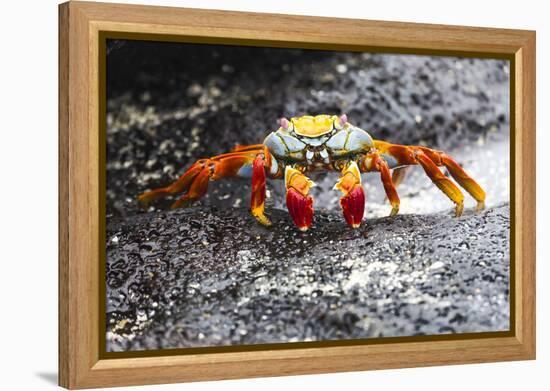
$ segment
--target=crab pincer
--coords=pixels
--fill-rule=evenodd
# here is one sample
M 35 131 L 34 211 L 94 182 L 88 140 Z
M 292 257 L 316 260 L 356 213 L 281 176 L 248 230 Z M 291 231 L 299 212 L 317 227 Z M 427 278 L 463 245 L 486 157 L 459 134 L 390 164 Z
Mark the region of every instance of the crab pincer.
M 299 171 L 293 168 L 287 166 L 285 170 L 285 180 L 287 192 L 286 197 L 287 208 L 295 225 L 302 231 L 306 231 L 311 227 L 313 218 L 313 200 L 312 196 L 308 194 L 310 189 L 314 184 L 313 182 Z
M 340 203 L 347 224 L 353 228 L 358 228 L 360 225 L 364 214 L 365 200 L 365 196 L 363 188 L 361 184 L 361 178 L 359 168 L 355 162 L 350 162 L 344 169 L 340 178 L 334 187 L 336 190 L 340 190 L 344 195 L 340 198 Z

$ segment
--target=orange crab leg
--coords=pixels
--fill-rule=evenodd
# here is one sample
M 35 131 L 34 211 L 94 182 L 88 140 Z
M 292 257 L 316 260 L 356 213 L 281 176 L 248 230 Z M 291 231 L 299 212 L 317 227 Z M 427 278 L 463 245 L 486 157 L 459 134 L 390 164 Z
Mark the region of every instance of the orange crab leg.
M 436 165 L 425 153 L 418 151 L 415 155 L 419 163 L 435 185 L 455 203 L 455 214 L 457 217 L 461 215 L 463 210 L 464 196 L 457 186 L 441 172 Z
M 204 196 L 208 189 L 208 184 L 210 180 L 217 180 L 224 177 L 231 177 L 238 176 L 238 172 L 243 166 L 251 164 L 254 157 L 240 154 L 229 153 L 224 155 L 217 156 L 200 163 L 201 167 L 200 173 L 193 178 L 188 188 L 183 188 L 188 192 L 182 196 L 173 203 L 171 207 L 173 209 L 186 206 Z M 186 173 L 179 179 L 186 183 Z
M 208 167 L 202 169 L 198 175 L 194 178 L 190 185 L 189 189 L 187 193 L 176 200 L 171 206 L 172 209 L 174 209 L 188 205 L 192 202 L 200 198 L 206 194 L 212 170 Z
M 394 167 L 417 164 L 422 166 L 424 170 L 437 187 L 445 193 L 456 205 L 456 216 L 462 215 L 464 197 L 462 193 L 455 184 L 442 173 L 437 166 L 445 166 L 449 171 L 451 175 L 478 203 L 477 209 L 483 208 L 485 197 L 485 192 L 477 182 L 472 178 L 450 157 L 442 152 L 425 147 L 419 146 L 407 146 L 392 144 L 383 141 L 375 140 L 375 146 L 379 153 L 382 157 L 391 160 Z
M 425 147 L 419 147 L 421 146 L 412 148 L 422 151 L 426 155 L 438 166 L 445 166 L 451 175 L 478 203 L 477 208 L 478 210 L 483 209 L 486 195 L 485 192 L 477 182 L 466 173 L 460 165 L 449 156 L 442 152 Z
M 452 177 L 477 201 L 477 206 L 476 208 L 478 211 L 484 208 L 485 204 L 486 193 L 477 182 L 466 173 L 459 164 L 455 162 L 452 158 L 444 154 L 441 154 L 441 159 L 442 163 L 449 171 Z
M 398 213 L 400 205 L 400 201 L 392 175 L 388 163 L 377 153 L 371 153 L 366 156 L 363 161 L 362 167 L 364 171 L 379 171 L 381 180 L 388 200 L 389 200 L 392 207 L 390 214 L 390 216 L 396 215 Z
M 165 197 L 169 195 L 181 192 L 188 189 L 191 185 L 198 174 L 200 174 L 204 167 L 205 160 L 200 160 L 195 163 L 175 182 L 168 186 L 156 189 L 143 193 L 138 196 L 138 201 L 145 207 L 149 205 L 149 203 L 157 199 Z
M 209 180 L 217 180 L 224 177 L 232 177 L 237 176 L 246 177 L 250 177 L 251 170 L 253 163 L 258 155 L 263 153 L 266 154 L 265 147 L 251 146 L 250 148 L 246 147 L 242 147 L 238 152 L 232 152 L 197 161 L 175 182 L 168 186 L 146 192 L 140 195 L 138 199 L 144 206 L 153 200 L 177 193 L 187 192 L 172 204 L 172 208 L 176 208 L 184 206 L 200 198 L 206 194 Z M 262 222 L 268 222 L 267 218 L 262 218 L 257 207 L 255 216 Z M 270 167 L 269 155 L 265 162 L 262 154 L 262 166 Z M 262 186 L 256 186 L 256 193 L 261 194 Z M 253 197 L 253 202 L 259 206 L 258 200 L 258 196 Z M 265 173 L 264 171 L 263 190 L 265 200 Z M 261 183 L 261 177 L 256 174 Z
M 241 155 L 231 153 L 229 154 L 221 155 L 208 159 L 202 159 L 193 164 L 178 180 L 169 186 L 157 189 L 142 194 L 137 198 L 145 207 L 152 201 L 156 199 L 165 197 L 171 194 L 185 192 L 187 193 L 172 204 L 172 208 L 176 208 L 184 206 L 202 197 L 207 192 L 209 179 L 214 180 L 228 176 L 236 176 L 240 168 L 253 160 L 253 156 Z
M 311 226 L 313 218 L 313 199 L 309 193 L 310 188 L 315 185 L 312 181 L 299 171 L 289 166 L 285 167 L 285 184 L 287 191 L 286 198 L 287 208 L 296 226 L 302 231 L 306 231 Z
M 263 154 L 258 154 L 253 162 L 252 173 L 252 183 L 251 206 L 251 214 L 263 225 L 268 226 L 272 225 L 270 221 L 264 214 L 266 193 L 266 182 L 265 159 Z
M 365 196 L 363 188 L 361 184 L 361 175 L 358 167 L 356 163 L 352 161 L 344 167 L 340 178 L 334 187 L 336 190 L 340 190 L 343 194 L 340 200 L 340 204 L 342 208 L 345 219 L 349 226 L 356 228 L 360 226 L 364 214 L 365 200 Z

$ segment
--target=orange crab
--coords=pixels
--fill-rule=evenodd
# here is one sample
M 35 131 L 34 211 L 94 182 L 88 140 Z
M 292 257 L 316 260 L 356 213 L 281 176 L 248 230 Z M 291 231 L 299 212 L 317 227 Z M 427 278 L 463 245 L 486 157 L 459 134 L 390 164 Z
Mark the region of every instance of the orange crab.
M 308 191 L 315 184 L 305 175 L 310 172 L 324 170 L 339 171 L 341 175 L 334 188 L 343 192 L 340 202 L 346 222 L 355 229 L 360 226 L 364 213 L 365 195 L 361 182 L 361 172 L 379 172 L 388 199 L 392 205 L 391 216 L 398 213 L 400 202 L 396 187 L 403 177 L 403 167 L 419 164 L 433 182 L 455 205 L 456 217 L 462 214 L 464 196 L 459 189 L 437 166 L 445 166 L 450 174 L 477 202 L 477 210 L 484 208 L 485 192 L 452 158 L 443 152 L 420 146 L 406 146 L 373 139 L 368 132 L 351 124 L 345 114 L 340 116 L 330 115 L 304 116 L 279 119 L 279 128 L 268 135 L 262 144 L 235 147 L 232 152 L 198 160 L 172 185 L 142 193 L 137 199 L 145 206 L 153 200 L 167 195 L 185 192 L 171 207 L 175 208 L 185 206 L 205 195 L 208 188 L 208 182 L 226 177 L 244 177 L 252 179 L 251 214 L 264 226 L 272 225 L 264 212 L 266 193 L 266 178 L 284 179 L 286 187 L 286 204 L 294 223 L 300 230 L 305 231 L 311 226 L 313 218 L 313 199 Z

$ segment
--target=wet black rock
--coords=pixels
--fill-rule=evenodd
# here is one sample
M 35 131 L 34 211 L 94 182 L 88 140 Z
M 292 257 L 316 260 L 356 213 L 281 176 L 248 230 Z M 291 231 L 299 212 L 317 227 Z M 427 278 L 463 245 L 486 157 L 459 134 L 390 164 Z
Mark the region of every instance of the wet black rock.
M 266 229 L 256 223 L 245 208 L 198 207 L 173 211 L 135 215 L 122 219 L 110 219 L 107 228 L 107 349 L 111 351 L 383 337 L 507 330 L 509 326 L 509 208 L 506 204 L 475 214 L 470 209 L 460 218 L 453 218 L 450 212 L 422 215 L 399 215 L 393 218 L 368 219 L 360 229 L 352 230 L 346 227 L 340 214 L 333 211 L 317 210 L 313 227 L 306 233 L 297 231 L 284 210 L 270 210 L 275 226 Z

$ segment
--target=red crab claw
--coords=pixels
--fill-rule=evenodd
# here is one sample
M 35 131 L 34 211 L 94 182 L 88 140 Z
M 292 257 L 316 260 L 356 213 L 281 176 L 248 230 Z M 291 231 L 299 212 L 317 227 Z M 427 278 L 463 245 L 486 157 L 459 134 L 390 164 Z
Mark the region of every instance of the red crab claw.
M 288 166 L 285 171 L 285 179 L 287 191 L 286 200 L 288 210 L 296 226 L 302 231 L 306 231 L 311 227 L 313 218 L 313 198 L 308 194 L 310 188 L 315 184 L 299 171 Z
M 353 228 L 358 228 L 360 225 L 364 214 L 365 200 L 365 195 L 361 183 L 361 178 L 359 168 L 355 162 L 351 162 L 343 171 L 341 176 L 334 188 L 341 191 L 343 195 L 340 200 L 340 204 L 347 224 Z
M 340 199 L 340 202 L 346 222 L 353 228 L 358 228 L 360 225 L 364 214 L 365 196 L 364 191 L 361 185 L 356 185 L 349 193 L 348 195 L 344 196 Z

